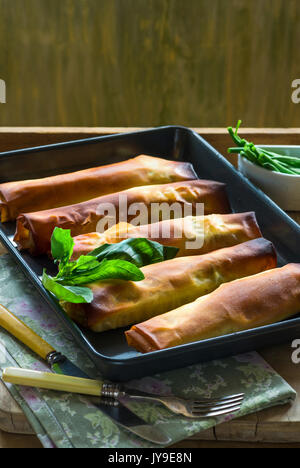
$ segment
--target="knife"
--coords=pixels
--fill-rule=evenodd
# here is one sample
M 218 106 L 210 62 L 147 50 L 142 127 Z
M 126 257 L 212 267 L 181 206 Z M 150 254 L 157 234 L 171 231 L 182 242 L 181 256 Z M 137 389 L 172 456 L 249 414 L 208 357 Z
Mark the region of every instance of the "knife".
M 97 395 L 101 401 L 95 404 L 97 408 L 109 417 L 115 422 L 125 429 L 144 439 L 156 444 L 163 445 L 168 445 L 171 441 L 170 437 L 161 429 L 148 424 L 119 402 L 108 399 L 101 399 L 101 394 L 103 382 L 99 381 L 92 381 L 88 375 L 70 361 L 64 355 L 57 351 L 10 311 L 0 304 L 0 326 L 10 333 L 44 360 L 55 374 L 61 374 L 61 379 L 65 375 L 75 377 L 85 380 L 89 380 L 93 387 L 97 389 Z M 4 371 L 2 376 L 3 380 L 7 377 L 8 373 Z M 59 378 L 59 375 L 53 377 Z M 21 368 L 16 370 L 22 371 Z

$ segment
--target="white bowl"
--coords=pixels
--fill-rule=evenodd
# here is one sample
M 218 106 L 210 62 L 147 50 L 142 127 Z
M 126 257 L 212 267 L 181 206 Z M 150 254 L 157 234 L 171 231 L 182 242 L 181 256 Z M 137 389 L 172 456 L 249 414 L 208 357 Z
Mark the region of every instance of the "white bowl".
M 238 162 L 239 171 L 266 194 L 285 211 L 300 211 L 300 176 L 278 173 L 254 164 L 245 158 L 239 155 Z M 300 146 L 278 146 L 256 145 L 256 146 L 284 155 L 296 157 L 300 157 Z

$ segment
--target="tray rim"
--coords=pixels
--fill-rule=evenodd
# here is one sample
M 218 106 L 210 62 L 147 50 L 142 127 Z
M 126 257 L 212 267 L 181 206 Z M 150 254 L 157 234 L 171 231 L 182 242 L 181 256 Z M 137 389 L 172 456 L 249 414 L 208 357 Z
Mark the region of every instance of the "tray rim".
M 59 305 L 55 298 L 43 288 L 42 284 L 38 276 L 30 267 L 3 231 L 0 222 L 0 240 L 5 246 L 23 272 L 36 288 L 46 302 L 55 312 L 58 317 L 64 324 L 79 344 L 85 344 L 84 350 L 94 362 L 96 358 L 107 364 L 122 365 L 125 363 L 128 365 L 137 363 L 141 361 L 146 363 L 152 361 L 157 355 L 168 356 L 182 355 L 186 350 L 191 351 L 200 350 L 205 347 L 219 346 L 234 341 L 238 341 L 257 335 L 257 330 L 262 334 L 268 334 L 274 332 L 279 329 L 284 329 L 295 328 L 298 324 L 300 327 L 300 317 L 296 317 L 272 324 L 208 339 L 185 344 L 163 350 L 159 350 L 144 354 L 141 353 L 136 356 L 131 356 L 122 358 L 103 355 L 88 341 L 75 322 L 71 320 Z M 279 214 L 284 217 L 286 222 L 292 227 L 300 232 L 300 225 L 295 221 L 274 202 L 253 184 L 244 176 L 223 156 L 209 143 L 200 135 L 196 131 L 184 126 L 178 125 L 167 125 L 137 131 L 100 136 L 86 138 L 15 150 L 0 153 L 0 158 L 11 157 L 18 155 L 26 155 L 27 153 L 38 152 L 94 143 L 125 138 L 129 136 L 145 135 L 155 132 L 174 130 L 188 133 L 199 139 L 225 164 L 249 186 L 263 199 L 268 201 Z

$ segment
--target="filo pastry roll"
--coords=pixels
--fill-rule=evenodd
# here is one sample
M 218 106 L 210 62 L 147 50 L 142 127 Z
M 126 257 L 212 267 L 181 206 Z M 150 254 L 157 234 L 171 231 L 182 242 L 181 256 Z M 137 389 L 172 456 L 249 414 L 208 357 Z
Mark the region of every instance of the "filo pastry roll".
M 193 302 L 134 326 L 126 334 L 128 344 L 137 350 L 144 353 L 163 349 L 233 333 L 274 323 L 283 320 L 300 312 L 300 264 L 289 264 L 281 268 L 277 268 L 222 285 L 215 291 Z
M 121 223 L 116 225 L 102 233 L 94 232 L 81 235 L 74 237 L 74 243 L 73 260 L 78 259 L 82 255 L 86 255 L 102 245 L 117 243 L 129 238 L 146 238 L 160 243 L 163 245 L 177 247 L 179 250 L 177 256 L 198 255 L 222 248 L 228 247 L 254 239 L 262 236 L 256 217 L 254 212 L 223 215 L 216 214 L 204 216 L 189 216 L 181 218 L 166 220 L 148 225 L 135 226 L 127 223 Z
M 106 223 L 105 221 L 108 216 L 112 216 L 117 224 L 120 219 L 120 212 L 129 222 L 138 217 L 142 224 L 151 223 L 153 217 L 163 213 L 168 218 L 182 216 L 182 212 L 189 209 L 192 215 L 197 213 L 198 204 L 203 203 L 205 214 L 218 213 L 230 213 L 230 207 L 224 184 L 218 182 L 203 180 L 193 180 L 160 185 L 156 185 L 137 187 L 120 192 L 100 197 L 74 205 L 36 212 L 20 214 L 17 219 L 16 233 L 14 239 L 20 249 L 27 249 L 33 254 L 49 253 L 51 236 L 55 227 L 70 229 L 72 236 L 97 231 L 104 232 Z M 165 210 L 170 206 L 176 203 L 175 210 Z M 164 210 L 160 213 L 159 204 L 163 204 Z M 180 215 L 175 216 L 180 208 Z
M 97 332 L 126 326 L 146 320 L 156 315 L 164 313 L 189 302 L 216 289 L 221 284 L 245 276 L 257 273 L 276 266 L 276 254 L 272 243 L 261 238 L 232 247 L 218 250 L 208 254 L 190 257 L 181 257 L 148 266 L 142 268 L 145 279 L 138 282 L 116 280 L 104 282 L 96 282 L 89 285 L 93 292 L 94 298 L 91 304 L 79 304 L 63 303 L 63 308 L 72 319 L 85 327 Z
M 195 180 L 197 176 L 190 163 L 173 161 L 144 155 L 136 157 L 123 162 L 102 166 L 65 174 L 39 179 L 11 182 L 0 184 L 0 209 L 2 222 L 16 219 L 18 214 L 60 207 L 78 203 L 108 194 L 118 192 L 129 188 L 146 185 L 170 183 L 185 180 Z

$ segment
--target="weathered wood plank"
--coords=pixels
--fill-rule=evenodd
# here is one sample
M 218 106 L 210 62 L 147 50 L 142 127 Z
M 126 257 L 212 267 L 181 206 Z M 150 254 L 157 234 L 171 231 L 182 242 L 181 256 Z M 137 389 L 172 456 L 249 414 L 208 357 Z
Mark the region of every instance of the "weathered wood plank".
M 78 140 L 84 138 L 136 131 L 145 129 L 141 127 L 52 127 L 0 127 L 0 152 L 61 142 L 64 141 Z M 300 128 L 289 128 L 285 129 L 269 128 L 245 128 L 239 133 L 245 138 L 257 144 L 300 145 Z M 222 128 L 198 128 L 192 128 L 203 137 L 233 164 L 236 165 L 237 158 L 236 155 L 227 155 L 227 148 L 233 145 L 226 129 Z
M 152 126 L 178 123 L 189 126 L 223 126 L 235 124 L 240 117 L 246 126 L 300 126 L 299 107 L 291 101 L 291 82 L 299 77 L 298 54 L 300 39 L 300 5 L 298 0 L 188 0 L 50 0 L 0 0 L 0 43 L 7 46 L 0 49 L 1 78 L 7 83 L 7 103 L 1 106 L 0 125 L 61 125 Z
M 42 448 L 42 446 L 39 440 L 36 436 L 31 435 L 27 435 L 13 434 L 7 433 L 0 430 L 0 448 Z
M 23 412 L 19 406 L 11 396 L 4 384 L 0 380 L 0 430 L 11 433 L 22 434 L 35 434 L 23 413 Z

